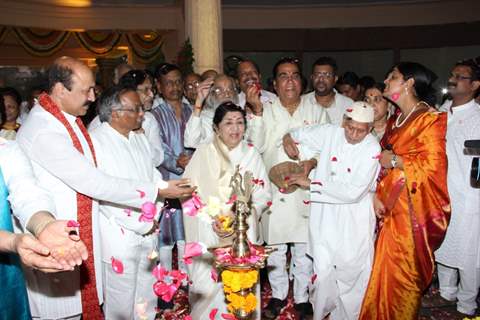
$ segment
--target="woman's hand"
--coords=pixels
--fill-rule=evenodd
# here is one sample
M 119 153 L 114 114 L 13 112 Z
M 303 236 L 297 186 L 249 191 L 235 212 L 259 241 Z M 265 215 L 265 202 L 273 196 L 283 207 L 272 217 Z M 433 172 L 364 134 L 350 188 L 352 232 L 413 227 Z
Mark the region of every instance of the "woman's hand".
M 384 205 L 378 198 L 376 194 L 375 193 L 374 200 L 374 204 L 373 202 L 374 207 L 374 211 L 377 218 L 382 219 L 383 219 L 386 212 L 386 209 Z

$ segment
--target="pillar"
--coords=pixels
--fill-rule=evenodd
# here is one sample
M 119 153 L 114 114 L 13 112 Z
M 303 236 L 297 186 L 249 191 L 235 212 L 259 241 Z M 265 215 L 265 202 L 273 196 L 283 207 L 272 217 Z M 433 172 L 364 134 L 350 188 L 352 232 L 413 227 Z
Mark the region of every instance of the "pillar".
M 221 0 L 185 0 L 185 31 L 186 35 L 190 40 L 193 48 L 194 58 L 194 72 L 201 73 L 209 69 L 213 69 L 223 74 L 223 53 Z

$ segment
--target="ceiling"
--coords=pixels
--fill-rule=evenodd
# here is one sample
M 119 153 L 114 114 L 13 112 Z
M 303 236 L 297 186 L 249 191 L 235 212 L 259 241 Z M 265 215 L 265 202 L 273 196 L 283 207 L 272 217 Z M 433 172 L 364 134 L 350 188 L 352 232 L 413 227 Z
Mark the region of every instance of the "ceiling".
M 229 6 L 242 7 L 263 6 L 282 7 L 315 6 L 356 6 L 371 5 L 406 4 L 432 2 L 438 2 L 441 0 L 221 0 L 223 6 Z M 52 5 L 62 6 L 85 7 L 93 6 L 94 7 L 119 6 L 159 6 L 157 5 L 168 6 L 175 5 L 179 0 L 20 0 L 20 2 L 27 3 L 32 3 Z

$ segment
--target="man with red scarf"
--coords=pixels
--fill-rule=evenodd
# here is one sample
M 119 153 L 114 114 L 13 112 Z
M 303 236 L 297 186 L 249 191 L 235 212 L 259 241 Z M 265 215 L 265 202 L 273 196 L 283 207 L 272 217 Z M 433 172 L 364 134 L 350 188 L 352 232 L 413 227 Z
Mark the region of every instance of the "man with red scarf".
M 96 167 L 95 151 L 88 133 L 78 117 L 83 115 L 87 112 L 89 104 L 95 100 L 94 88 L 95 84 L 93 74 L 87 66 L 78 60 L 68 57 L 63 57 L 56 60 L 49 71 L 49 93 L 40 96 L 38 104 L 33 108 L 29 117 L 17 135 L 17 141 L 32 162 L 32 166 L 41 186 L 51 192 L 59 218 L 77 220 L 80 225 L 80 236 L 87 246 L 90 254 L 97 253 L 99 249 L 97 224 L 91 221 L 98 219 L 98 199 L 137 208 L 147 201 L 156 202 L 157 197 L 172 198 L 186 197 L 193 192 L 193 188 L 183 186 L 189 183 L 185 180 L 165 181 L 139 181 L 116 178 L 99 171 Z M 81 319 L 103 319 L 99 305 L 102 303 L 100 261 L 96 260 L 101 256 L 96 254 L 93 259 L 88 259 L 76 272 L 51 275 L 27 272 L 26 276 L 33 319 Z M 53 218 L 46 215 L 41 218 L 47 221 Z

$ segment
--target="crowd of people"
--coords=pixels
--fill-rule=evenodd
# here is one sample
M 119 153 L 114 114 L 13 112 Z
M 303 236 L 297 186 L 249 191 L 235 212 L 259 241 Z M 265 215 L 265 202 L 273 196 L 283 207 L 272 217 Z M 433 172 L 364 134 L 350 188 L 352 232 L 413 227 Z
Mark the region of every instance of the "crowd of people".
M 272 75 L 274 92 L 263 90 L 260 69 L 252 59 L 239 60 L 234 78 L 210 69 L 201 74 L 183 74 L 178 66 L 164 62 L 152 72 L 121 64 L 115 68 L 112 86 L 99 92 L 92 71 L 77 59 L 62 56 L 49 67 L 47 86 L 33 90 L 26 103 L 15 88 L 0 88 L 0 281 L 2 285 L 0 319 L 155 319 L 162 311 L 174 308 L 172 300 L 159 299 L 153 287 L 155 270 L 160 267 L 168 272 L 175 268 L 190 279 L 184 289 L 188 291 L 191 319 L 212 319 L 228 312 L 222 284 L 212 273 L 214 256 L 208 252 L 189 260 L 186 247 L 193 242 L 209 248 L 233 243 L 225 221 L 233 218 L 231 177 L 238 170 L 242 177 L 251 177 L 253 186 L 247 236 L 252 244 L 265 244 L 274 249 L 267 261 L 267 274 L 272 293 L 266 308 L 260 309 L 260 287 L 256 287 L 257 306 L 252 319 L 276 319 L 287 304 L 288 289 L 292 284 L 294 305 L 300 319 L 417 319 L 422 297 L 437 269 L 441 298 L 457 302 L 457 311 L 467 316 L 475 315 L 480 281 L 480 191 L 469 184 L 471 156 L 464 152 L 463 141 L 480 139 L 480 108 L 479 101 L 480 67 L 475 59 L 455 62 L 448 80 L 448 98 L 440 105 L 436 103 L 435 74 L 421 63 L 403 62 L 393 65 L 383 83 L 348 72 L 340 75 L 334 57 L 319 57 L 311 67 L 308 93 L 299 59 L 287 57 L 275 62 Z M 186 207 L 194 200 L 222 214 L 195 215 Z

